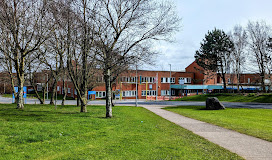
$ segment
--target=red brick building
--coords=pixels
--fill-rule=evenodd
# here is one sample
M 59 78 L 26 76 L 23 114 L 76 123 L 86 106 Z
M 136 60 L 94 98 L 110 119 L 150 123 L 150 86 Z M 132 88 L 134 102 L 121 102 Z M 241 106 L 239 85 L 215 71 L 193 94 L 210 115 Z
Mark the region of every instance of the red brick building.
M 196 62 L 192 62 L 185 70 L 180 72 L 172 71 L 170 76 L 170 71 L 154 71 L 138 70 L 136 75 L 136 70 L 131 70 L 121 74 L 112 85 L 113 87 L 112 89 L 115 94 L 114 96 L 118 98 L 127 99 L 135 99 L 137 94 L 139 99 L 145 99 L 148 97 L 169 97 L 170 89 L 171 87 L 171 95 L 172 97 L 184 95 L 192 95 L 204 93 L 209 92 L 219 91 L 223 89 L 223 85 L 222 80 L 218 74 L 214 72 L 210 72 L 206 71 L 201 67 L 196 64 Z M 247 88 L 251 90 L 260 88 L 260 76 L 257 74 L 241 74 L 240 83 L 243 89 L 247 90 Z M 77 98 L 77 93 L 70 79 L 65 79 L 57 82 L 57 94 L 63 94 L 65 89 L 67 88 L 68 94 L 67 96 Z M 94 98 L 100 99 L 106 97 L 106 92 L 104 80 L 102 74 L 97 80 L 96 87 L 91 90 L 96 94 L 89 97 Z M 43 71 L 35 74 L 35 83 L 37 83 L 37 88 L 40 88 L 42 84 L 46 82 L 48 77 L 51 73 L 48 71 Z M 233 74 L 226 74 L 227 89 L 235 89 L 235 85 L 237 84 L 237 77 Z M 1 73 L 0 75 L 3 79 L 7 79 L 7 73 Z M 52 91 L 52 79 L 49 83 L 49 91 Z M 0 88 L 1 90 L 4 82 L 0 81 Z M 179 80 L 183 80 L 184 84 L 179 84 Z M 267 84 L 270 80 L 266 79 Z M 136 80 L 137 82 L 137 90 L 136 87 Z M 135 92 L 138 91 L 138 94 Z

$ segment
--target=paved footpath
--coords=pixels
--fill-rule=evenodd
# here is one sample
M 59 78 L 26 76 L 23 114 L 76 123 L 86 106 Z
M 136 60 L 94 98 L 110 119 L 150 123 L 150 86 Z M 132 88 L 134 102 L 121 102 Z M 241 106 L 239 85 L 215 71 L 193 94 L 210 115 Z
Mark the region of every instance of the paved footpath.
M 185 117 L 181 115 L 168 111 L 161 109 L 166 106 L 149 106 L 145 105 L 143 107 L 160 116 L 186 129 L 191 131 L 196 134 L 228 150 L 241 156 L 246 159 L 251 160 L 272 160 L 272 143 L 267 141 L 263 140 L 250 136 L 226 129 L 197 120 Z

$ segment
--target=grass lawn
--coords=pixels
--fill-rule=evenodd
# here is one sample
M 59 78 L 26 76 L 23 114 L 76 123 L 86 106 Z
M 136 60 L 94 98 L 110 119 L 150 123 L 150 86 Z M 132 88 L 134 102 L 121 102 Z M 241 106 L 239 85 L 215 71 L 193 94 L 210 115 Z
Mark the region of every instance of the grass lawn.
M 242 133 L 256 137 L 272 142 L 272 109 L 240 109 L 228 108 L 224 110 L 203 110 L 206 108 L 202 106 L 181 106 L 179 107 L 169 107 L 165 109 L 185 116 L 203 121 L 213 124 Z
M 27 98 L 37 98 L 36 95 L 37 94 L 27 94 Z M 12 98 L 12 94 L 4 94 L 1 96 L 8 98 Z M 57 97 L 58 100 L 62 100 L 63 99 L 63 95 L 59 95 L 59 93 Z M 66 97 L 66 100 L 74 100 L 74 98 L 70 97 Z M 41 92 L 38 92 L 40 97 L 42 98 L 43 96 Z M 49 91 L 48 98 L 51 99 L 51 95 L 52 95 Z M 47 94 L 46 93 L 45 98 L 47 98 Z
M 246 95 L 240 94 L 231 94 L 233 93 L 227 94 L 223 93 L 221 93 L 216 94 L 209 94 L 199 95 L 183 97 L 182 100 L 183 101 L 206 101 L 206 98 L 209 97 L 217 97 L 220 101 L 233 102 L 251 102 L 268 103 L 272 103 L 272 94 L 259 94 L 251 93 Z M 181 99 L 177 99 L 176 101 L 181 101 Z
M 186 130 L 154 114 L 143 108 L 137 107 L 113 107 L 114 118 L 110 119 L 103 118 L 105 115 L 105 107 L 101 106 L 88 106 L 88 113 L 79 113 L 79 108 L 72 106 L 59 107 L 56 111 L 51 105 L 26 105 L 24 111 L 14 109 L 16 105 L 0 105 L 0 159 L 6 160 L 9 159 L 58 159 L 100 159 L 242 159 L 242 158 Z

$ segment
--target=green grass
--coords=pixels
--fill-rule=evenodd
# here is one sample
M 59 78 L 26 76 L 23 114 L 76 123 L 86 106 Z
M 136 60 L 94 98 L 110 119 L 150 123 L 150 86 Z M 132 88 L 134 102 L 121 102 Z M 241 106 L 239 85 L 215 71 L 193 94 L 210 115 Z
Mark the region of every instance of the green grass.
M 252 93 L 244 95 L 242 94 L 231 94 L 219 93 L 217 94 L 209 94 L 199 95 L 183 97 L 182 100 L 183 101 L 206 101 L 206 98 L 211 97 L 217 97 L 220 101 L 233 102 L 251 102 L 268 103 L 272 103 L 272 94 L 258 94 Z M 177 99 L 176 101 L 181 101 L 181 99 Z
M 27 94 L 27 98 L 32 98 L 36 99 L 36 97 L 37 99 L 36 94 Z M 12 98 L 12 94 L 4 94 L 1 96 L 8 98 Z M 58 93 L 57 98 L 58 100 L 62 100 L 63 99 L 63 95 L 59 95 Z M 66 97 L 66 100 L 74 100 L 74 98 L 70 97 Z M 43 96 L 41 92 L 38 92 L 40 97 L 42 98 Z M 51 99 L 51 95 L 53 94 L 49 93 L 48 96 L 49 99 Z M 45 95 L 45 98 L 47 98 L 47 95 Z
M 59 107 L 55 111 L 54 106 L 46 105 L 26 105 L 24 110 L 16 110 L 14 105 L 0 105 L 0 159 L 6 160 L 9 159 L 69 159 L 148 159 L 242 159 L 242 158 L 184 129 L 162 118 L 143 108 L 137 107 L 113 107 L 114 118 L 108 119 L 104 118 L 105 114 L 105 107 L 101 106 L 88 106 L 88 113 L 79 113 L 79 108 L 74 106 Z
M 240 109 L 228 108 L 224 110 L 205 110 L 205 107 L 201 106 L 179 106 L 181 107 L 176 107 L 170 108 L 172 107 L 165 108 L 168 110 L 191 118 L 196 119 L 207 122 L 213 124 L 242 133 L 256 137 L 272 142 L 272 110 L 268 109 Z

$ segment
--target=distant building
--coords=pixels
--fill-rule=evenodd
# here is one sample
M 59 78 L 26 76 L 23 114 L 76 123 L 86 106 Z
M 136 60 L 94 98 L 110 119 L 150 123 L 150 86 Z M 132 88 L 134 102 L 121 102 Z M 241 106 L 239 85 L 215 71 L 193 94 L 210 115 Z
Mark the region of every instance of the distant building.
M 179 71 L 172 71 L 170 77 L 170 71 L 154 71 L 138 70 L 136 75 L 136 70 L 130 70 L 121 74 L 112 85 L 112 89 L 114 93 L 114 98 L 131 99 L 136 99 L 136 80 L 138 83 L 138 99 L 168 99 L 170 94 L 172 98 L 176 98 L 182 95 L 187 96 L 212 92 L 221 92 L 223 89 L 223 83 L 218 73 L 206 71 L 194 61 L 189 66 L 185 68 L 185 71 L 177 72 Z M 241 74 L 240 83 L 240 90 L 246 92 L 258 91 L 260 88 L 260 76 L 257 74 Z M 67 79 L 61 80 L 57 82 L 57 87 L 56 89 L 58 94 L 63 94 L 65 89 L 67 88 L 67 96 L 77 98 L 77 92 L 71 80 Z M 96 87 L 92 89 L 94 95 L 90 95 L 89 98 L 96 99 L 102 99 L 106 97 L 106 91 L 103 76 L 97 76 Z M 50 75 L 50 71 L 42 71 L 44 72 L 35 73 L 35 78 L 34 80 L 37 85 L 36 87 L 38 91 L 41 91 L 41 87 L 47 80 L 47 74 Z M 233 74 L 226 74 L 227 89 L 233 93 L 237 89 L 237 77 Z M 52 91 L 52 79 L 49 82 L 49 91 Z M 271 80 L 266 78 L 267 87 L 269 87 Z M 7 73 L 2 72 L 0 75 L 7 78 Z M 3 81 L 0 80 L 0 90 L 3 85 Z M 5 87 L 9 86 L 7 81 L 5 81 Z M 183 82 L 185 84 L 180 84 L 179 82 Z M 169 92 L 171 87 L 171 93 Z

